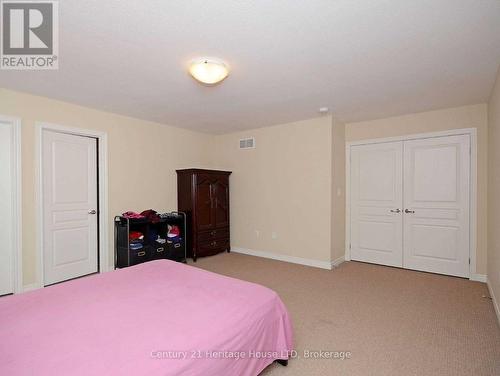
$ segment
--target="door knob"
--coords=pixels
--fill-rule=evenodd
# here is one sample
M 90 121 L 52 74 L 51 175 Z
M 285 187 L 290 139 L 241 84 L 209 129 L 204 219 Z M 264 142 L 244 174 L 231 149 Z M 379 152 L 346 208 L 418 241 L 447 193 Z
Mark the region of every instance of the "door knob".
M 91 210 L 90 211 L 89 209 L 88 214 L 94 215 L 98 212 L 94 209 Z
M 390 212 L 395 213 L 400 213 L 401 211 L 399 208 L 397 209 L 391 209 Z
M 405 213 L 409 214 L 410 212 L 412 214 L 416 212 L 413 210 L 405 209 Z

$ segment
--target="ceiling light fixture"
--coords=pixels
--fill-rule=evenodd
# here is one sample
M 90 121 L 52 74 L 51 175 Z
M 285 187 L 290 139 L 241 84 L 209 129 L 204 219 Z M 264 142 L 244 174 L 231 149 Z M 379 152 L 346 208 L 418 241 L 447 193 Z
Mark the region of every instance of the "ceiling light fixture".
M 229 72 L 228 66 L 222 61 L 218 59 L 212 58 L 201 58 L 195 60 L 191 62 L 189 69 L 189 73 L 197 80 L 202 83 L 208 85 L 214 85 L 222 81 L 228 76 Z

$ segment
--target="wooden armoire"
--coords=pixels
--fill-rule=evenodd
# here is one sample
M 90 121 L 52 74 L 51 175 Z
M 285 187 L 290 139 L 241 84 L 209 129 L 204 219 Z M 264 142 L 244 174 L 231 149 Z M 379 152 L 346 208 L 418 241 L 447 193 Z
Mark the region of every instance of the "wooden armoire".
M 177 170 L 178 204 L 178 210 L 187 214 L 187 230 L 186 243 L 188 256 L 192 257 L 195 262 L 198 257 L 212 255 L 225 251 L 230 252 L 229 179 L 231 172 L 225 171 L 198 169 Z

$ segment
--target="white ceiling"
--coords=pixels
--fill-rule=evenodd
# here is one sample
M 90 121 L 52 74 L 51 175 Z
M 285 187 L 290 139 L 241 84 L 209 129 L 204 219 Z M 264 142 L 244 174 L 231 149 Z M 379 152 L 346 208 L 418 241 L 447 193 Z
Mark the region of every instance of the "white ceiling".
M 60 4 L 60 47 L 58 71 L 0 71 L 0 86 L 167 124 L 215 133 L 258 127 L 315 117 L 320 106 L 328 106 L 343 121 L 356 121 L 487 101 L 500 60 L 500 0 L 233 0 L 151 0 L 147 1 L 127 0 L 62 0 Z M 186 64 L 192 58 L 205 55 L 223 58 L 231 67 L 230 77 L 217 87 L 202 87 L 186 74 Z

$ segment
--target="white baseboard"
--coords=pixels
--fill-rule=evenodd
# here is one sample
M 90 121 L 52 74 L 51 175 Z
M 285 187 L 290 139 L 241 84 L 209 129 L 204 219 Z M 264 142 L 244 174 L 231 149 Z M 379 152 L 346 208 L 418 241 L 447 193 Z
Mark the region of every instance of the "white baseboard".
M 269 252 L 253 250 L 249 249 L 234 247 L 236 248 L 231 248 L 231 252 L 254 256 L 297 264 L 309 266 L 323 269 L 332 270 L 332 263 L 329 261 L 325 261 L 310 259 L 278 254 Z
M 37 283 L 31 283 L 33 284 L 25 285 L 23 287 L 22 292 L 27 292 L 41 288 L 39 287 L 41 286 Z
M 489 294 L 492 299 L 492 301 L 494 308 L 498 320 L 499 326 L 500 324 L 500 309 L 498 304 L 498 300 L 496 298 L 494 294 L 493 288 L 492 288 L 490 283 L 488 279 L 487 283 Z
M 340 257 L 334 260 L 332 260 L 331 264 L 332 268 L 338 267 L 341 264 L 346 261 L 344 256 Z
M 470 276 L 470 280 L 475 281 L 486 283 L 487 283 L 487 276 L 482 274 L 471 274 Z
M 27 292 L 30 291 L 42 288 L 43 286 L 39 283 L 35 282 L 35 283 L 24 285 L 22 289 L 19 293 Z M 114 270 L 114 266 L 108 265 L 107 268 L 103 268 L 99 273 L 105 273 L 110 272 Z

